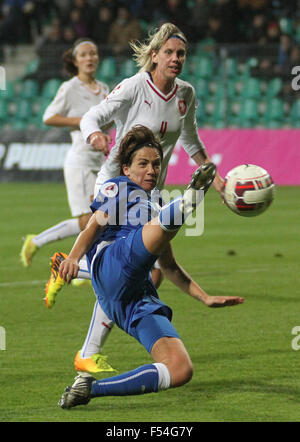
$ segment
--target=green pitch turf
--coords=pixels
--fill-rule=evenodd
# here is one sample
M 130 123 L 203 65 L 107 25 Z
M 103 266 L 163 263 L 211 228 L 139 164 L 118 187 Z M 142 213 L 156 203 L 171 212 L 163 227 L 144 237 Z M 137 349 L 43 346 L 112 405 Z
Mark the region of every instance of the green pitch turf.
M 88 327 L 95 299 L 91 289 L 68 287 L 63 289 L 53 310 L 47 310 L 43 300 L 45 283 L 49 275 L 48 260 L 56 250 L 68 252 L 73 241 L 70 239 L 48 245 L 39 251 L 29 269 L 22 268 L 19 259 L 22 235 L 36 233 L 70 216 L 62 184 L 32 183 L 0 184 L 1 207 L 0 326 L 6 330 L 6 350 L 0 350 L 0 421 L 87 421 L 110 422 L 159 422 L 300 421 L 300 352 L 292 348 L 292 339 L 296 349 L 300 342 L 291 330 L 300 325 L 299 208 L 300 188 L 278 188 L 275 201 L 266 213 L 256 218 L 248 219 L 235 215 L 222 205 L 213 189 L 207 195 L 205 203 L 205 233 L 199 237 L 186 237 L 183 230 L 172 243 L 179 262 L 210 295 L 237 295 L 245 297 L 244 305 L 222 309 L 209 309 L 181 292 L 165 280 L 159 291 L 161 298 L 173 308 L 175 326 L 182 337 L 194 363 L 194 376 L 190 383 L 181 388 L 143 396 L 93 399 L 88 405 L 66 411 L 59 408 L 57 402 L 66 386 L 72 382 L 74 376 L 73 359 L 83 343 Z M 115 327 L 104 348 L 110 362 L 122 372 L 150 362 L 150 357 L 140 345 Z

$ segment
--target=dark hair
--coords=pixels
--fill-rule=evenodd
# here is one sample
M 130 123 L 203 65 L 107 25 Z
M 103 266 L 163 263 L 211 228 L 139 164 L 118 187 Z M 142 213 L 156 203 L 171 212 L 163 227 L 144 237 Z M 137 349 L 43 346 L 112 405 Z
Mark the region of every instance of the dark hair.
M 85 42 L 90 42 L 94 44 L 97 48 L 97 44 L 91 39 L 87 37 L 83 37 L 78 39 L 74 42 L 72 47 L 64 52 L 62 56 L 64 69 L 67 73 L 73 76 L 78 74 L 78 68 L 75 66 L 74 61 L 75 57 L 73 53 L 75 49 L 80 43 Z
M 124 175 L 122 165 L 131 166 L 134 155 L 138 150 L 144 147 L 149 147 L 157 149 L 160 156 L 161 160 L 163 159 L 163 151 L 161 145 L 154 135 L 152 131 L 146 127 L 142 125 L 136 125 L 124 136 L 120 144 L 118 154 L 116 160 L 118 161 L 120 169 L 120 175 Z

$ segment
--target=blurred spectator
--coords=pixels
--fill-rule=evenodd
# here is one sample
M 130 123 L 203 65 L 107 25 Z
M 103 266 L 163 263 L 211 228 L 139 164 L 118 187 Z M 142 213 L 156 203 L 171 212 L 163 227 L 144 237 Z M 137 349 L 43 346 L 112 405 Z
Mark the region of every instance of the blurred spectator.
M 23 9 L 26 18 L 29 22 L 29 26 L 31 27 L 31 34 L 37 35 L 41 35 L 42 33 L 45 17 L 51 17 L 52 14 L 59 14 L 59 8 L 57 8 L 56 4 L 47 0 L 32 0 L 26 1 Z
M 161 4 L 158 11 L 157 11 L 160 23 L 165 22 L 169 22 L 175 24 L 186 36 L 188 40 L 192 39 L 190 32 L 191 30 L 189 21 L 191 17 L 189 7 L 188 9 L 186 0 L 166 0 L 165 2 L 161 2 Z
M 236 0 L 216 0 L 214 4 L 211 8 L 211 16 L 216 14 L 219 18 L 221 22 L 221 32 L 223 32 L 223 37 L 220 41 L 227 43 L 235 43 L 241 40 L 241 36 L 239 30 L 239 11 L 236 4 Z
M 87 0 L 73 0 L 72 3 L 72 8 L 80 11 L 81 20 L 85 23 L 89 30 L 93 21 L 94 15 L 94 10 L 90 5 Z M 85 36 L 87 35 L 86 33 Z
M 111 50 L 110 49 L 108 41 L 111 26 L 113 19 L 113 14 L 111 9 L 106 6 L 101 6 L 98 10 L 93 23 L 92 28 L 92 39 L 101 46 L 101 54 L 104 56 L 110 55 Z
M 161 18 L 161 16 L 157 17 L 157 10 L 158 12 L 161 5 L 161 0 L 144 0 L 143 5 L 143 7 L 139 12 L 138 18 L 152 25 L 150 26 L 153 27 L 158 27 L 158 23 Z
M 76 33 L 76 37 L 79 38 L 86 36 L 89 36 L 89 27 L 87 22 L 84 18 L 80 9 L 75 8 L 71 10 L 70 15 L 70 19 L 68 25 L 72 27 Z
M 265 44 L 266 42 L 267 24 L 267 17 L 266 15 L 262 13 L 257 13 L 259 14 L 255 14 L 251 23 L 248 30 L 246 39 L 247 43 L 254 44 Z
M 60 18 L 63 23 L 65 23 L 69 21 L 69 17 L 70 11 L 72 8 L 72 0 L 55 0 L 52 2 L 55 6 L 57 11 L 57 14 Z
M 53 78 L 64 79 L 65 77 L 62 71 L 61 63 L 56 62 L 61 59 L 63 51 L 65 50 L 65 45 L 62 41 L 62 33 L 60 24 L 58 20 L 54 20 L 49 30 L 47 35 L 40 41 L 36 48 L 36 52 L 39 58 L 40 62 L 37 71 L 28 75 L 23 78 L 28 80 L 28 78 L 37 80 L 41 86 L 48 80 Z
M 237 0 L 237 5 L 239 17 L 239 24 L 244 30 L 245 35 L 247 35 L 247 31 L 252 25 L 253 20 L 254 16 L 258 14 L 262 14 L 267 15 L 271 0 Z
M 137 18 L 138 17 L 140 17 L 143 12 L 143 8 L 144 9 L 146 5 L 144 4 L 148 3 L 152 3 L 152 1 L 150 2 L 148 2 L 144 0 L 121 0 L 122 4 L 122 5 L 126 6 L 130 10 L 131 14 Z M 152 9 L 153 8 L 153 4 L 151 4 Z
M 281 16 L 288 17 L 293 17 L 296 11 L 299 10 L 299 6 L 300 6 L 299 0 L 271 0 L 270 5 L 272 9 L 272 14 L 276 17 L 283 17 Z
M 76 33 L 73 27 L 71 26 L 65 26 L 63 27 L 62 36 L 62 42 L 69 48 L 71 47 L 77 38 L 76 35 Z
M 191 10 L 191 15 L 189 23 L 190 27 L 190 41 L 193 43 L 205 38 L 207 34 L 208 26 L 208 21 L 211 11 L 209 3 L 205 0 L 196 0 Z
M 117 14 L 118 8 L 123 5 L 122 0 L 98 0 L 97 2 L 98 8 L 103 6 L 108 7 L 112 12 L 114 18 Z
M 290 57 L 293 46 L 293 44 L 292 40 L 290 36 L 286 34 L 282 34 L 280 37 L 280 42 L 278 50 L 277 67 L 279 72 L 287 63 L 288 65 L 290 61 Z
M 254 67 L 251 72 L 254 76 L 258 76 L 267 79 L 274 77 L 274 70 L 278 63 L 279 57 L 282 58 L 284 57 L 284 53 L 287 49 L 286 43 L 283 39 L 282 45 L 280 45 L 281 35 L 279 25 L 273 21 L 268 24 L 266 33 L 265 38 L 262 38 L 262 43 L 259 50 L 254 46 L 254 50 L 256 51 L 255 57 L 258 58 L 258 66 Z
M 24 10 L 26 4 L 26 0 L 2 0 L 1 11 L 2 17 L 0 21 L 0 42 L 8 45 L 15 46 L 19 43 L 27 43 L 31 41 L 31 35 L 30 24 L 27 18 L 26 14 Z
M 276 45 L 274 44 L 279 44 L 280 40 L 280 34 L 281 34 L 279 25 L 278 24 L 276 21 L 272 21 L 268 24 L 266 34 L 266 39 L 265 43 L 272 45 L 270 44 Z
M 224 42 L 224 33 L 222 29 L 222 22 L 221 18 L 216 14 L 214 14 L 209 16 L 208 21 L 208 28 L 207 32 L 206 37 L 209 38 L 213 39 L 216 43 L 220 43 Z
M 247 9 L 255 13 L 258 11 L 262 12 L 266 12 L 267 8 L 270 6 L 271 2 L 271 0 L 238 0 L 237 3 L 238 3 L 238 7 L 242 9 L 242 8 Z
M 217 43 L 236 43 L 237 41 L 241 42 L 241 36 L 238 28 L 239 22 L 239 12 L 236 6 L 235 0 L 216 0 L 216 3 L 210 7 L 208 18 L 208 27 L 206 37 L 213 39 Z
M 143 33 L 140 25 L 136 18 L 132 16 L 132 15 L 127 7 L 120 7 L 117 12 L 117 17 L 112 23 L 109 35 L 108 41 L 111 46 L 113 54 L 118 57 L 123 55 L 127 57 L 130 53 L 129 41 L 137 40 L 141 39 Z

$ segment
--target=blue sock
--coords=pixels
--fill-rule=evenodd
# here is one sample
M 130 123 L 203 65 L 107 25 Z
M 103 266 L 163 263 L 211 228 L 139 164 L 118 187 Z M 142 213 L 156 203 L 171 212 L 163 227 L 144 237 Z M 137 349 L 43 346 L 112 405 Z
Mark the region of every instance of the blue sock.
M 110 396 L 117 396 L 136 395 L 154 392 L 158 392 L 158 371 L 154 364 L 148 364 L 137 368 L 137 369 L 109 378 L 94 381 L 92 385 L 91 397 Z

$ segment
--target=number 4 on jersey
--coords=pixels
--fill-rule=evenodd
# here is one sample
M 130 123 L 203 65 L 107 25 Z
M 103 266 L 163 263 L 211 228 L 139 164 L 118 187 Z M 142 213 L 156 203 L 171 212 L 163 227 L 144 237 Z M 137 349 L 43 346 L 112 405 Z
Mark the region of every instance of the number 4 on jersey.
M 160 130 L 161 138 L 163 138 L 167 130 L 167 123 L 166 121 L 162 121 Z

